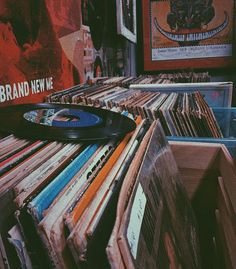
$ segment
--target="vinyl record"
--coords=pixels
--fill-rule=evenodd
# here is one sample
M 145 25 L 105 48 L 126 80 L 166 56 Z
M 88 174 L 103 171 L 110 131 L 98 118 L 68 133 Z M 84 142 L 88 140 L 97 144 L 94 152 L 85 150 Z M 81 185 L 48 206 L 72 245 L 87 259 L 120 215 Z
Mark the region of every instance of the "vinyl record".
M 0 131 L 11 133 L 23 138 L 47 140 L 62 140 L 71 141 L 75 140 L 82 141 L 92 141 L 111 138 L 123 135 L 135 129 L 136 125 L 134 121 L 127 117 L 117 113 L 104 109 L 86 106 L 57 104 L 43 103 L 38 104 L 30 104 L 11 106 L 0 109 Z

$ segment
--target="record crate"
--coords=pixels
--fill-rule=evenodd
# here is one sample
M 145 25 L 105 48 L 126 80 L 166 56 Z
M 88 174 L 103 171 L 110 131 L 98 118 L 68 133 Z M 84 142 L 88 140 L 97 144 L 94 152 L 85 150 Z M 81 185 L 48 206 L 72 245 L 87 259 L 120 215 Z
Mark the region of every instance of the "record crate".
M 169 136 L 166 138 L 170 141 L 177 141 L 196 142 L 217 143 L 224 144 L 227 148 L 234 160 L 236 160 L 236 108 L 218 107 L 219 108 L 216 107 L 212 109 L 223 135 L 223 138 L 218 138 L 196 137 L 187 137 L 173 136 Z
M 208 83 L 187 83 L 165 84 L 140 84 L 130 86 L 131 89 L 137 89 L 145 91 L 164 92 L 168 93 L 173 92 L 188 92 L 199 91 L 207 102 L 210 107 L 212 107 L 214 114 L 222 132 L 223 138 L 215 139 L 217 138 L 197 137 L 166 136 L 169 141 L 187 141 L 191 142 L 196 141 L 196 142 L 219 143 L 224 144 L 227 148 L 234 159 L 236 159 L 236 108 L 231 108 L 233 86 L 233 82 L 210 82 Z
M 236 268 L 236 178 L 236 170 L 232 159 L 226 147 L 220 144 L 199 143 L 193 142 L 172 141 L 169 142 L 186 189 L 194 210 L 197 219 L 200 237 L 202 263 L 204 268 Z
M 176 161 L 189 197 L 191 200 L 197 218 L 200 233 L 201 251 L 201 256 L 203 263 L 203 268 L 235 268 L 236 262 L 236 256 L 234 255 L 236 250 L 235 215 L 236 211 L 236 173 L 233 161 L 227 149 L 224 145 L 217 144 L 195 143 L 182 142 L 170 141 L 172 151 Z M 1 232 L 7 232 L 9 224 L 14 222 L 14 213 L 17 209 L 15 203 L 13 202 L 14 196 L 13 190 L 9 190 L 0 196 L 0 228 Z M 0 268 L 9 268 L 4 266 L 5 255 L 0 236 Z M 11 249 L 5 249 L 11 252 Z M 170 161 L 169 165 L 173 165 Z

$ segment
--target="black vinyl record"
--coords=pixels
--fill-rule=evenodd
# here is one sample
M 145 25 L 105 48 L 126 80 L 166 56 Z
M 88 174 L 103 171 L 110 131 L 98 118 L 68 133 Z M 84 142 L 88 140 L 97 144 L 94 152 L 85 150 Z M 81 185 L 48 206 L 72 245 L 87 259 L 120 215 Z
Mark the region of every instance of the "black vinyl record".
M 43 103 L 37 104 L 30 104 L 10 106 L 0 109 L 0 131 L 11 133 L 23 138 L 46 140 L 60 140 L 71 141 L 75 140 L 82 141 L 94 141 L 103 139 L 107 139 L 123 135 L 135 129 L 136 125 L 134 121 L 124 115 L 104 109 L 87 106 Z

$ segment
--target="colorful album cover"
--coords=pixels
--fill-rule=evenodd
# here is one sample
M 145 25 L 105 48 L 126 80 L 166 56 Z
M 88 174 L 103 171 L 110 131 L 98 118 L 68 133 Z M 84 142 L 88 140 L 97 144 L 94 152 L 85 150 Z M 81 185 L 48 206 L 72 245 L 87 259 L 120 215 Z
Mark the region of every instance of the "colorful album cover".
M 67 57 L 61 45 L 58 34 L 58 28 L 54 23 L 54 16 L 50 9 L 50 5 L 43 0 L 38 1 L 26 0 L 11 1 L 7 0 L 1 2 L 0 9 L 0 56 L 1 60 L 0 67 L 0 106 L 19 103 L 35 102 L 42 101 L 44 96 L 52 92 L 60 90 L 74 85 L 77 71 L 72 63 Z M 58 6 L 62 1 L 57 1 Z
M 174 60 L 208 58 L 225 57 L 232 57 L 233 33 L 233 29 L 234 1 L 230 0 L 223 1 L 219 0 L 201 0 L 197 1 L 189 0 L 153 0 L 149 2 L 150 6 L 150 19 L 151 59 L 153 61 L 157 61 Z
M 3 0 L 0 5 L 0 106 L 5 106 L 13 104 L 43 102 L 45 97 L 54 92 L 68 88 L 80 83 L 84 83 L 91 78 L 103 75 L 103 52 L 95 50 L 91 34 L 91 30 L 87 22 L 87 10 L 89 1 L 73 0 L 63 0 L 49 1 L 41 0 L 37 1 L 31 0 Z

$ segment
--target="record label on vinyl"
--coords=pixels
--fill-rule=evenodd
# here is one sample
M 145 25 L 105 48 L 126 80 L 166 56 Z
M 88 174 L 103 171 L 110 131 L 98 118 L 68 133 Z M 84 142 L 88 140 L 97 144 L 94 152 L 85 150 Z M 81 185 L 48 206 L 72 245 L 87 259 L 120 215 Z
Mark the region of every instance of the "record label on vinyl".
M 0 130 L 4 132 L 11 133 L 24 138 L 47 140 L 63 140 L 70 141 L 74 140 L 85 141 L 92 141 L 111 138 L 123 135 L 135 129 L 136 125 L 134 121 L 129 118 L 118 113 L 103 109 L 94 107 L 73 105 L 55 104 L 42 103 L 38 104 L 31 104 L 12 106 L 4 108 L 0 110 Z

